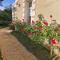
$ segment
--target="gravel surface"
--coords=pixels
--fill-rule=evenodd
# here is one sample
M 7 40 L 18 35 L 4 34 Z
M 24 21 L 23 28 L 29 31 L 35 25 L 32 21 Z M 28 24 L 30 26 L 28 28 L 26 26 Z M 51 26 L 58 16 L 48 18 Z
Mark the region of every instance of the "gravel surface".
M 23 46 L 22 43 L 19 42 L 15 37 L 10 34 L 8 30 L 4 29 L 0 29 L 0 47 L 2 54 L 3 60 L 38 60 L 36 57 Z

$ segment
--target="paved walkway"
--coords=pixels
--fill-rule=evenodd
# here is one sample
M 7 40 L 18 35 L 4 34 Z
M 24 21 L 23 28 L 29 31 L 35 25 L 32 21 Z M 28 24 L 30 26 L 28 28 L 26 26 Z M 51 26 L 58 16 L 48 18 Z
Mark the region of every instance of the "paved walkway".
M 31 54 L 33 53 L 31 53 L 19 42 L 18 41 L 15 37 L 8 33 L 11 31 L 4 29 L 0 29 L 0 48 L 2 53 L 3 59 L 4 60 L 39 60 L 33 55 Z

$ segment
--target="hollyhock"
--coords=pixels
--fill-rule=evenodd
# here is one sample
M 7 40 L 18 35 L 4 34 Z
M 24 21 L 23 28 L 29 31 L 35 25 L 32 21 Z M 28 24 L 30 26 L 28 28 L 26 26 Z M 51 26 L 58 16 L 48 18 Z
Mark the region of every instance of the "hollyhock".
M 36 24 L 35 23 L 32 19 L 32 24 Z
M 48 22 L 45 20 L 43 21 L 44 25 L 48 26 Z
M 50 40 L 50 42 L 53 46 L 54 45 L 58 43 L 57 39 L 53 38 Z

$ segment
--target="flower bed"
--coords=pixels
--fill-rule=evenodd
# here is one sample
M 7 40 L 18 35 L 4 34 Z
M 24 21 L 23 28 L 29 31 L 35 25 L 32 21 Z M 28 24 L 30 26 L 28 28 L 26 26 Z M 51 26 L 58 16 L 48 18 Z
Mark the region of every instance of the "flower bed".
M 35 22 L 36 21 L 32 21 L 32 25 L 31 25 L 27 23 L 19 23 L 15 25 L 15 27 L 16 29 L 14 30 L 19 31 L 26 34 L 28 37 L 37 43 L 41 44 L 49 50 L 50 50 L 51 54 L 51 56 L 56 56 L 60 54 L 60 44 L 59 46 L 60 42 L 60 24 L 56 24 L 54 23 L 48 24 L 48 23 L 44 18 L 42 15 L 38 15 L 39 18 L 40 19 Z M 50 16 L 51 18 L 53 17 L 51 16 Z
M 16 37 L 19 42 L 31 53 L 39 60 L 51 60 L 50 55 L 50 51 L 48 51 L 45 47 L 40 44 L 37 43 L 29 38 L 25 33 L 17 31 L 12 31 L 11 34 L 15 37 Z

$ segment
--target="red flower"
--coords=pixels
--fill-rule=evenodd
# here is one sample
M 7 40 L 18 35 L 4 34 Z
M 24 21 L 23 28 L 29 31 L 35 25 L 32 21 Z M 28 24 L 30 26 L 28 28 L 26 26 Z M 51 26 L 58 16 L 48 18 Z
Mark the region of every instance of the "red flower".
M 34 28 L 35 30 L 38 29 L 35 25 Z
M 58 41 L 54 38 L 53 37 L 50 41 L 52 45 L 54 45 L 58 43 Z
M 35 23 L 32 19 L 32 24 L 34 24 Z
M 57 28 L 60 28 L 60 24 L 57 24 Z
M 48 26 L 48 22 L 45 20 L 43 21 L 44 25 Z

